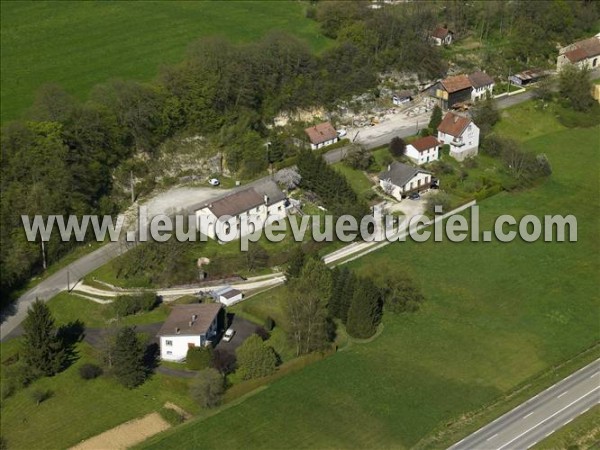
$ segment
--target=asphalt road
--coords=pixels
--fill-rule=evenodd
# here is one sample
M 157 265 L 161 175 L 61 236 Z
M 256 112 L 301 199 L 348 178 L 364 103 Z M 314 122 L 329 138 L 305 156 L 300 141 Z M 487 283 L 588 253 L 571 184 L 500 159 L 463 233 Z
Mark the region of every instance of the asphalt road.
M 529 448 L 565 425 L 600 402 L 600 358 L 592 363 L 554 385 L 452 446 L 449 450 L 496 450 L 525 449 Z

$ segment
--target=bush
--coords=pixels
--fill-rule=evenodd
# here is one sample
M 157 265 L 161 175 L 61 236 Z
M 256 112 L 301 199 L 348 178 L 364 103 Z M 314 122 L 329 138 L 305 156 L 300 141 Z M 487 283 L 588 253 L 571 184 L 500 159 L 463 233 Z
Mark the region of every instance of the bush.
M 464 167 L 468 169 L 473 169 L 478 167 L 478 161 L 476 158 L 472 157 L 465 160 L 464 161 Z
M 16 388 L 15 383 L 11 380 L 3 380 L 0 389 L 0 397 L 3 401 L 4 400 L 10 397 L 16 392 Z
M 163 419 L 173 426 L 179 425 L 185 421 L 185 418 L 178 412 L 171 408 L 164 407 L 159 410 L 159 413 Z
M 445 161 L 440 160 L 433 162 L 433 169 L 435 173 L 446 174 L 446 175 L 451 174 L 454 172 L 454 167 L 449 163 Z
M 436 194 L 431 196 L 427 201 L 426 210 L 431 214 L 436 214 L 435 209 L 436 206 L 442 206 L 442 214 L 448 212 L 450 209 L 451 204 L 451 200 L 449 195 L 443 192 L 439 192 Z
M 80 367 L 79 372 L 81 378 L 85 380 L 89 380 L 94 379 L 100 376 L 103 372 L 102 368 L 95 364 L 90 363 L 86 363 Z
M 378 196 L 378 195 L 374 190 L 370 189 L 369 190 L 364 192 L 363 196 L 366 201 L 371 201 L 377 198 Z
M 578 128 L 576 127 L 586 128 L 594 126 L 600 123 L 600 106 L 598 103 L 594 103 L 590 110 L 582 112 L 559 106 L 556 109 L 558 121 L 564 126 L 570 128 Z
M 211 368 L 209 369 L 205 369 L 198 373 L 197 377 L 192 380 L 190 387 L 190 392 L 193 399 L 203 408 L 212 408 L 219 405 L 221 402 L 224 391 L 224 380 L 222 375 L 216 370 Z
M 39 405 L 48 399 L 52 397 L 53 393 L 51 390 L 44 390 L 36 389 L 31 393 L 31 397 L 36 404 Z
M 188 349 L 186 357 L 186 367 L 191 370 L 202 370 L 207 368 L 211 366 L 213 359 L 213 351 L 212 347 L 192 347 Z
M 236 348 L 236 353 L 238 365 L 238 370 L 242 379 L 260 378 L 269 375 L 275 371 L 277 363 L 277 356 L 272 347 L 268 346 L 258 335 L 254 334 L 245 340 L 240 347 Z
M 113 308 L 116 315 L 122 317 L 152 310 L 157 305 L 157 297 L 155 292 L 144 292 L 132 296 L 126 295 L 117 296 L 113 302 Z

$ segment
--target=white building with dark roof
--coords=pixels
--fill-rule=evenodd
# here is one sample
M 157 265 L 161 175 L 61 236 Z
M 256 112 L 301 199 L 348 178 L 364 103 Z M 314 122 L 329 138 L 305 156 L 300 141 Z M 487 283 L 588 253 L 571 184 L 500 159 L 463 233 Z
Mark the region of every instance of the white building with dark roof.
M 231 241 L 258 231 L 257 226 L 263 227 L 269 218 L 273 217 L 278 219 L 286 217 L 286 197 L 274 181 L 266 180 L 251 185 L 200 205 L 196 205 L 194 209 L 197 221 L 197 227 L 200 233 L 212 239 L 216 239 L 218 226 L 222 229 L 224 233 L 231 234 Z
M 387 170 L 382 172 L 378 175 L 380 185 L 384 192 L 400 200 L 409 193 L 427 190 L 431 187 L 432 176 L 431 172 L 395 161 L 387 167 Z
M 157 334 L 160 341 L 160 356 L 163 361 L 183 361 L 186 357 L 189 347 L 203 347 L 211 344 L 218 334 L 219 314 L 223 305 L 217 303 L 200 303 L 185 305 L 174 305 L 169 316 L 162 326 Z

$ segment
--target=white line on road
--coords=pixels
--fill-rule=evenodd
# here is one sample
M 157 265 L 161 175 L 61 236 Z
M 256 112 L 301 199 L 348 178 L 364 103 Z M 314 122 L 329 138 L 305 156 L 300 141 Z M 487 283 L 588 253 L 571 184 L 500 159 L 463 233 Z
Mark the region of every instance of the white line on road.
M 559 398 L 563 396 L 568 393 L 568 390 L 558 395 L 557 398 Z
M 593 373 L 588 377 L 591 378 L 598 375 L 600 372 L 594 372 L 596 373 Z
M 517 436 L 500 447 L 497 448 L 497 450 L 500 450 L 506 447 L 513 442 L 537 427 L 563 411 L 568 408 L 582 399 L 600 388 L 600 386 L 598 386 L 593 389 L 585 394 L 581 396 L 567 405 L 546 418 Z
M 486 440 L 487 441 L 489 441 L 493 439 L 498 436 L 498 433 L 495 434 Z
M 529 413 L 522 418 L 525 419 L 530 416 L 535 412 L 533 411 Z

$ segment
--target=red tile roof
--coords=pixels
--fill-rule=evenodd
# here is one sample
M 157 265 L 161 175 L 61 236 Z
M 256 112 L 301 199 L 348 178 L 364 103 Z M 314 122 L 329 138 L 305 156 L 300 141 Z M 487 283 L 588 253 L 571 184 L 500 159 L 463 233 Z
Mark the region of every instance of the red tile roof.
M 333 127 L 330 122 L 326 122 L 304 129 L 309 138 L 312 144 L 316 145 L 333 139 L 337 137 L 337 132 Z
M 457 114 L 452 112 L 448 112 L 440 124 L 437 129 L 441 132 L 455 137 L 459 137 L 470 123 L 471 123 L 471 119 Z
M 576 48 L 572 50 L 565 53 L 565 56 L 573 63 L 578 62 L 584 60 L 588 58 L 588 54 L 585 49 L 581 48 Z
M 449 29 L 442 27 L 438 27 L 431 33 L 431 37 L 437 38 L 439 39 L 443 39 L 451 32 Z
M 441 83 L 446 91 L 449 93 L 457 92 L 466 89 L 470 89 L 472 86 L 468 76 L 463 74 L 458 76 L 449 77 L 441 81 Z
M 416 140 L 408 145 L 413 146 L 417 151 L 422 152 L 434 147 L 435 147 L 441 144 L 434 136 L 427 136 Z

